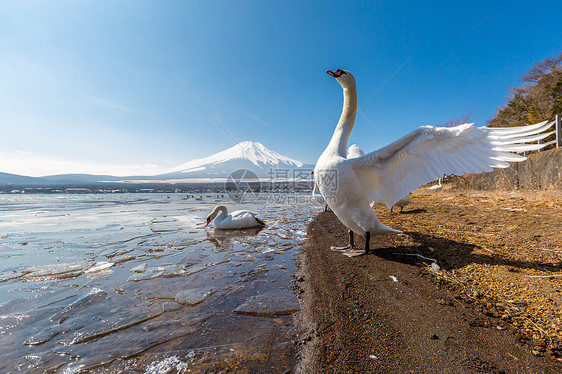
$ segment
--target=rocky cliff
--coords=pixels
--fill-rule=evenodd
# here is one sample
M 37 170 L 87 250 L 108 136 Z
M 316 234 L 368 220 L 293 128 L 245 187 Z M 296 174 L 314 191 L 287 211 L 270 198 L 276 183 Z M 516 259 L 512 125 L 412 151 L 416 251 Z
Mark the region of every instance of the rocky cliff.
M 537 153 L 530 155 L 526 161 L 512 164 L 509 168 L 503 169 L 497 169 L 491 173 L 471 174 L 466 174 L 462 177 L 453 178 L 453 182 L 457 188 L 467 188 L 481 190 L 491 190 L 495 189 L 508 190 L 562 190 L 562 148 Z

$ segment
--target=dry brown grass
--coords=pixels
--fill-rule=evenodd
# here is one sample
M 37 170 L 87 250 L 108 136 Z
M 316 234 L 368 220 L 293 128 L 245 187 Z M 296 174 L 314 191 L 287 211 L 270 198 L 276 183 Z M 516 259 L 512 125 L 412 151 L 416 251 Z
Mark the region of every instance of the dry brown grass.
M 405 214 L 391 213 L 381 203 L 374 206 L 381 222 L 407 233 L 395 239 L 395 246 L 413 246 L 415 251 L 426 257 L 435 258 L 441 270 L 437 276 L 453 285 L 456 291 L 455 297 L 474 303 L 486 314 L 500 318 L 519 329 L 522 340 L 533 338 L 544 341 L 545 351 L 557 357 L 562 345 L 562 193 L 554 191 L 523 192 L 475 191 L 454 191 L 445 187 L 436 194 L 421 188 L 412 195 L 413 203 L 405 208 Z

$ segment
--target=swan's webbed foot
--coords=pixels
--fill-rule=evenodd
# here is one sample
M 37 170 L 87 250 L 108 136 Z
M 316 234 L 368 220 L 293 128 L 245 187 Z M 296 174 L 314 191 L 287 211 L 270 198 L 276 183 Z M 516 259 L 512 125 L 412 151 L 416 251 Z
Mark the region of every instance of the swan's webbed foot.
M 349 243 L 348 245 L 343 247 L 339 247 L 331 246 L 331 250 L 333 251 L 344 252 L 352 251 L 356 250 L 354 240 L 354 234 L 352 230 L 349 230 Z
M 355 249 L 350 249 L 346 251 L 343 251 L 342 254 L 348 257 L 357 257 L 368 253 L 364 250 L 353 248 Z
M 355 246 L 348 245 L 341 247 L 331 246 L 331 249 L 332 251 L 343 252 L 350 250 L 354 250 L 355 248 Z

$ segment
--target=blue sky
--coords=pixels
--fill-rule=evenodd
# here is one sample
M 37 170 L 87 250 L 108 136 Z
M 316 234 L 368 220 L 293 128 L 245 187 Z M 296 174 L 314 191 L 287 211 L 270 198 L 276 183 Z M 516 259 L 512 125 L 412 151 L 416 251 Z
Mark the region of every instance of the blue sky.
M 244 140 L 257 140 L 275 151 L 307 163 L 314 163 L 332 132 L 341 111 L 342 99 L 340 86 L 324 71 L 339 68 L 350 70 L 357 78 L 360 110 L 351 140 L 369 152 L 381 147 L 421 125 L 434 125 L 472 113 L 471 120 L 482 126 L 505 101 L 509 89 L 535 63 L 562 51 L 562 30 L 551 17 L 562 12 L 561 2 L 541 2 L 373 1 L 254 1 L 0 1 L 0 171 L 29 175 L 43 175 L 68 172 L 124 175 L 157 173 L 187 161 L 211 155 Z M 153 60 L 158 61 L 231 135 L 227 135 Z

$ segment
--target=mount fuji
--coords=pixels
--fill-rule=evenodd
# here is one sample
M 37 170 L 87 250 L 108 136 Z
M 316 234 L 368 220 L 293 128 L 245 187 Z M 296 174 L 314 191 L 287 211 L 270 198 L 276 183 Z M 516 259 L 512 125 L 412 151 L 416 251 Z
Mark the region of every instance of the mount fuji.
M 177 166 L 160 175 L 118 177 L 109 175 L 65 174 L 40 177 L 30 177 L 0 172 L 0 186 L 59 186 L 95 184 L 154 184 L 163 183 L 167 184 L 188 183 L 213 183 L 227 181 L 228 176 L 250 178 L 286 180 L 290 179 L 311 180 L 310 173 L 315 165 L 306 165 L 301 162 L 280 154 L 266 147 L 259 142 L 249 141 L 244 141 L 228 149 L 205 158 L 193 160 Z M 248 169 L 255 174 L 248 173 Z
M 244 141 L 230 148 L 205 158 L 193 160 L 182 164 L 169 170 L 164 174 L 157 176 L 163 179 L 226 178 L 233 172 L 240 169 L 250 170 L 255 173 L 258 178 L 304 178 L 301 174 L 312 169 L 314 165 L 306 165 L 301 162 L 280 154 L 264 146 L 262 143 L 253 141 Z

